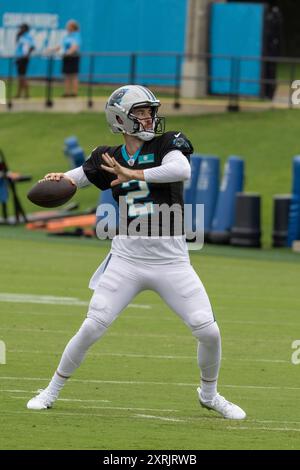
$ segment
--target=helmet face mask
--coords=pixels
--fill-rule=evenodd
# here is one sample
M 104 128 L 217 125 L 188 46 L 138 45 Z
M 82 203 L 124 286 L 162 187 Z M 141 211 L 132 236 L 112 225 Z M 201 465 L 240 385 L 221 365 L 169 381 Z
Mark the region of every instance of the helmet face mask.
M 164 118 L 157 116 L 158 106 L 154 105 L 150 106 L 149 103 L 139 103 L 133 106 L 129 112 L 128 118 L 133 121 L 133 131 L 131 135 L 135 135 L 142 140 L 150 140 L 157 134 L 163 134 L 165 126 L 164 123 Z M 133 113 L 138 109 L 151 109 L 151 116 L 144 118 L 140 118 Z M 151 117 L 151 126 L 147 125 L 147 121 L 148 123 Z M 143 122 L 146 121 L 146 123 Z
M 134 136 L 142 140 L 147 141 L 153 139 L 156 134 L 163 134 L 165 127 L 165 118 L 157 116 L 158 107 L 160 106 L 160 102 L 151 91 L 144 87 L 136 85 L 129 85 L 117 89 L 110 97 L 106 105 L 105 111 L 107 121 L 113 133 L 121 133 Z M 134 111 L 143 108 L 151 108 L 151 116 L 145 117 L 139 117 L 135 115 Z M 152 126 L 146 125 L 150 118 L 152 119 Z

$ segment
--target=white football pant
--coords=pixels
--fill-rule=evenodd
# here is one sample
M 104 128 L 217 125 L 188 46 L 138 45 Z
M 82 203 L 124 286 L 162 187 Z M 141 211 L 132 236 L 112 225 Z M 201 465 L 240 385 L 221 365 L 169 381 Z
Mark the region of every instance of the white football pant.
M 168 264 L 150 264 L 131 261 L 112 255 L 103 273 L 100 277 L 90 303 L 87 318 L 76 335 L 70 340 L 64 352 L 57 370 L 62 377 L 69 377 L 82 361 L 89 347 L 103 335 L 107 329 L 138 293 L 144 290 L 154 290 L 185 323 L 191 330 L 193 335 L 199 340 L 198 349 L 198 363 L 202 373 L 202 379 L 208 382 L 216 382 L 218 374 L 221 354 L 221 346 L 220 333 L 214 318 L 209 300 L 203 285 L 190 263 L 185 261 Z

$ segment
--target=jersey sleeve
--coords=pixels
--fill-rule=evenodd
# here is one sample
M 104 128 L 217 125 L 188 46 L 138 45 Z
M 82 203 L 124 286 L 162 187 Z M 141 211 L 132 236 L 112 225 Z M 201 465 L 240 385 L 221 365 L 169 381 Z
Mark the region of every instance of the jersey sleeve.
M 109 151 L 109 147 L 97 147 L 91 154 L 82 167 L 85 174 L 88 180 L 97 187 L 102 190 L 109 189 L 111 183 L 116 177 L 101 168 L 101 164 L 105 164 L 102 158 L 102 154 Z
M 160 155 L 161 159 L 169 152 L 173 150 L 179 150 L 183 154 L 189 159 L 190 154 L 192 154 L 194 150 L 192 145 L 188 138 L 184 134 L 180 132 L 172 132 L 172 131 L 164 134 L 161 138 L 162 140 L 160 144 Z

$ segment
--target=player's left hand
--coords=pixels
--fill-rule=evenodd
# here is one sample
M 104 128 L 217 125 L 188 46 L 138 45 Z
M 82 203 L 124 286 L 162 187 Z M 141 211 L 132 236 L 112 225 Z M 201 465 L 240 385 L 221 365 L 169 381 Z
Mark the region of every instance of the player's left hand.
M 105 154 L 102 154 L 103 159 L 106 164 L 106 165 L 101 164 L 102 169 L 117 176 L 118 177 L 111 182 L 111 186 L 115 186 L 121 183 L 129 181 L 133 179 L 134 179 L 134 171 L 126 168 L 122 166 L 116 161 L 114 157 L 110 157 L 108 153 L 103 153 Z

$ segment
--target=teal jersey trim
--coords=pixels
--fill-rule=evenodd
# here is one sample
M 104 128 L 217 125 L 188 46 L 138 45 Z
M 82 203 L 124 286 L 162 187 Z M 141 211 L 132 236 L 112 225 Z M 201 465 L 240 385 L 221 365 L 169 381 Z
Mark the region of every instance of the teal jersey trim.
M 124 144 L 121 149 L 121 152 L 124 159 L 128 164 L 129 160 L 134 162 L 134 164 L 140 153 L 142 147 L 141 147 L 137 150 L 133 156 L 129 157 L 128 153 L 127 152 L 125 144 Z

